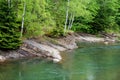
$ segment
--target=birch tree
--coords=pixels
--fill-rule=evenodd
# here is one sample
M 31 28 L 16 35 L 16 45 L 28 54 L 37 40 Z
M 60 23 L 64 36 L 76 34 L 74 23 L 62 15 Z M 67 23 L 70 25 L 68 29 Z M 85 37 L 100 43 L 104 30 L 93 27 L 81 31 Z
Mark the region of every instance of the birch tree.
M 74 15 L 75 14 L 71 13 L 71 17 L 69 21 L 68 31 L 69 30 L 72 28 L 74 20 Z
M 22 19 L 21 32 L 21 37 L 22 37 L 24 26 L 24 21 L 26 9 L 26 2 L 24 2 L 24 7 L 23 12 Z
M 67 26 L 69 13 L 69 8 L 70 0 L 68 0 L 67 5 L 66 13 L 66 17 L 64 29 L 64 35 L 66 32 Z

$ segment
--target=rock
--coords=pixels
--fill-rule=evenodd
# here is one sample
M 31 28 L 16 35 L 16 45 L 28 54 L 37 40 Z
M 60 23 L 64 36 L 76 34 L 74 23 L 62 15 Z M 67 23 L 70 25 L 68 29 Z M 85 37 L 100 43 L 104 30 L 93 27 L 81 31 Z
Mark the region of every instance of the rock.
M 53 43 L 49 43 L 48 45 L 58 50 L 59 51 L 63 51 L 67 50 L 67 49 L 61 46 L 52 44 Z
M 53 62 L 56 63 L 60 62 L 62 60 L 57 59 L 53 59 Z
M 73 35 L 69 35 L 69 36 L 59 39 L 58 40 L 58 44 L 70 50 L 77 48 L 78 48 L 77 44 L 76 43 L 75 36 Z
M 56 49 L 47 45 L 41 44 L 31 40 L 26 40 L 25 43 L 34 47 L 35 48 L 36 46 L 36 50 L 41 51 L 42 53 L 40 54 L 45 55 L 48 57 L 52 57 L 54 61 L 55 58 L 56 62 L 59 61 L 61 61 L 62 57 L 60 56 L 60 52 Z M 38 51 L 36 51 L 36 52 L 37 52 Z
M 0 55 L 0 62 L 4 62 L 6 59 L 5 57 Z
M 80 36 L 76 38 L 78 42 L 79 41 L 92 42 L 103 42 L 104 40 L 104 38 L 100 38 L 87 36 L 82 37 L 84 36 Z

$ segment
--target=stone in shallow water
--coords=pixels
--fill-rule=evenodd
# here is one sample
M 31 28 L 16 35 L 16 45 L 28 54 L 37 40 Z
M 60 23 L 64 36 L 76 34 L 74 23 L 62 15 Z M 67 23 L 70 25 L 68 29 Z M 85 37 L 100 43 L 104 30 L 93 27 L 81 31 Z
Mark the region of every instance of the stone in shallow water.
M 0 62 L 4 62 L 6 59 L 5 57 L 0 55 Z
M 56 63 L 60 62 L 62 60 L 60 59 L 53 59 L 53 62 Z

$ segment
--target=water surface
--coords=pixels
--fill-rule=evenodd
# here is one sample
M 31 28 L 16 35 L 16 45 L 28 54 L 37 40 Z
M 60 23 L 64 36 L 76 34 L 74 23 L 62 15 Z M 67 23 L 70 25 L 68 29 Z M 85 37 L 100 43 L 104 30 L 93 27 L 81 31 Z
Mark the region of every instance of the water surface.
M 69 51 L 62 53 L 63 58 L 64 58 L 62 62 L 57 64 L 54 63 L 50 61 L 38 59 L 30 59 L 15 61 L 3 64 L 0 64 L 0 80 L 120 80 L 120 45 L 111 45 L 107 46 L 99 44 L 92 44 L 84 43 L 86 44 L 81 44 L 80 48 L 72 51 Z

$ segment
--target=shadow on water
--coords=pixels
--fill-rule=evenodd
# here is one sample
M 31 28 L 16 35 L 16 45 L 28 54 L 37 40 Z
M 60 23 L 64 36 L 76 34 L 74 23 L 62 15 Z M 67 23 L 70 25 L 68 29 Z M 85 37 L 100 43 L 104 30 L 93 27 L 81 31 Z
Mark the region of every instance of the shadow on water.
M 62 53 L 63 59 L 63 60 L 61 63 L 55 64 L 53 62 L 39 59 L 25 60 L 16 61 L 9 63 L 0 65 L 0 80 L 119 80 L 120 72 L 120 45 L 112 45 L 106 46 L 102 44 L 91 44 L 93 43 L 87 44 L 83 43 L 82 48 L 76 49 L 75 50 Z

